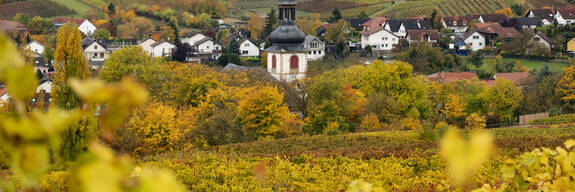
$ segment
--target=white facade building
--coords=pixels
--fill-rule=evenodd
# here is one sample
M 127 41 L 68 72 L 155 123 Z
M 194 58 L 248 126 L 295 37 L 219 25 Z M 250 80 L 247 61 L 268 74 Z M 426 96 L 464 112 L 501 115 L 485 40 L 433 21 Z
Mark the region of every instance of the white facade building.
M 104 45 L 97 41 L 93 40 L 91 43 L 87 44 L 88 45 L 84 47 L 84 57 L 89 61 L 105 61 L 109 56 L 109 52 Z
M 196 42 L 196 45 L 194 45 L 198 55 L 211 55 L 209 56 L 211 59 L 215 59 L 219 58 L 222 48 L 222 46 L 209 38 L 206 37 L 206 38 Z
M 174 48 L 176 46 L 166 41 L 159 41 L 161 42 L 157 42 L 151 45 L 150 45 L 152 49 L 151 52 L 152 52 L 151 56 L 154 57 L 164 57 L 171 56 Z
M 289 82 L 294 80 L 299 79 L 305 78 L 307 71 L 308 63 L 307 52 L 268 52 L 267 58 L 268 62 L 267 68 L 269 73 L 275 78 L 279 80 L 283 80 Z
M 480 33 L 475 31 L 468 34 L 463 38 L 466 44 L 467 44 L 467 48 L 472 51 L 477 51 L 485 48 L 486 46 L 486 38 Z
M 361 48 L 364 49 L 368 46 L 371 46 L 373 51 L 391 51 L 394 47 L 395 45 L 399 44 L 399 41 L 400 37 L 385 29 L 381 29 L 377 31 L 370 34 L 368 30 L 367 33 L 362 33 L 361 38 Z
M 304 42 L 304 46 L 308 51 L 308 60 L 311 61 L 322 59 L 325 55 L 325 43 L 318 38 L 312 35 L 307 35 Z
M 145 40 L 140 42 L 139 45 L 147 54 L 152 55 L 153 49 L 151 45 L 152 45 L 157 42 L 157 41 L 151 38 L 149 38 Z
M 260 48 L 254 43 L 248 39 L 244 39 L 244 40 L 239 41 L 240 45 L 240 53 L 242 57 L 256 57 L 260 56 Z

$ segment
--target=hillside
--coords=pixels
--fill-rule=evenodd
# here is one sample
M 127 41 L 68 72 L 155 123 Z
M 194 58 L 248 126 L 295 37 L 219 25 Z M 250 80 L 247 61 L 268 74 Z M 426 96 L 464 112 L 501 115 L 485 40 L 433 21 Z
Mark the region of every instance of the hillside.
M 327 13 L 321 17 L 327 17 L 329 12 L 337 7 L 341 10 L 344 17 L 353 17 L 364 11 L 370 15 L 375 16 L 409 17 L 424 16 L 430 15 L 434 10 L 438 10 L 442 16 L 455 16 L 471 14 L 475 14 L 492 13 L 499 9 L 506 8 L 516 4 L 524 4 L 524 7 L 529 8 L 552 6 L 559 7 L 570 6 L 565 0 L 529 0 L 522 2 L 515 0 L 423 0 L 401 1 L 382 0 L 361 0 L 357 1 L 347 0 L 299 0 L 300 12 L 304 15 L 310 13 Z M 252 12 L 261 13 L 266 13 L 269 8 L 275 5 L 276 0 L 237 0 L 233 2 L 235 7 Z

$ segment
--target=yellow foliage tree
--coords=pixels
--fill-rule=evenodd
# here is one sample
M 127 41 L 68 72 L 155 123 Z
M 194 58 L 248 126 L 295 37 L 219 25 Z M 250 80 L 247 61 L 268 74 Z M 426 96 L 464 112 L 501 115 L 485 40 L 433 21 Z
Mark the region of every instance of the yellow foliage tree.
M 316 29 L 321 25 L 320 16 L 319 14 L 314 14 L 308 17 L 301 18 L 297 21 L 297 25 L 305 34 L 310 35 L 315 35 L 316 33 Z
M 161 103 L 154 102 L 145 107 L 134 112 L 133 117 L 129 119 L 128 128 L 134 131 L 136 136 L 136 147 L 135 151 L 137 152 L 146 154 L 164 152 L 173 150 L 175 145 L 180 141 L 182 134 L 182 130 L 178 124 L 177 113 L 175 109 Z
M 466 111 L 465 113 L 466 105 L 464 101 L 463 101 L 459 95 L 453 94 L 451 94 L 447 96 L 447 102 L 446 102 L 444 107 L 441 111 L 445 116 L 447 120 L 451 123 L 453 123 L 461 119 L 466 116 Z
M 361 130 L 372 131 L 377 130 L 381 130 L 382 126 L 380 121 L 377 115 L 373 113 L 371 113 L 363 117 L 363 118 L 360 126 Z
M 498 14 L 503 14 L 507 16 L 507 17 L 511 17 L 515 15 L 514 14 L 512 10 L 510 9 L 512 8 L 502 8 L 504 9 L 496 10 L 495 13 Z
M 289 111 L 288 107 L 283 102 L 284 95 L 278 92 L 276 88 L 272 87 L 264 87 L 260 88 L 257 88 L 250 94 L 240 101 L 238 107 L 238 111 L 244 131 L 252 132 L 259 136 L 279 136 L 280 133 L 288 131 L 285 126 L 287 121 L 295 118 Z
M 568 67 L 563 69 L 564 70 L 564 74 L 563 76 L 558 83 L 556 90 L 562 101 L 566 104 L 571 104 L 575 102 L 575 65 L 572 64 L 572 65 Z
M 260 16 L 256 14 L 251 14 L 249 19 L 247 28 L 250 33 L 252 39 L 260 40 L 260 34 L 262 33 L 265 23 L 265 19 Z
M 78 107 L 82 104 L 80 100 L 72 91 L 67 81 L 72 78 L 81 79 L 85 79 L 89 77 L 90 73 L 90 69 L 87 61 L 84 57 L 81 45 L 82 35 L 76 24 L 67 23 L 58 30 L 56 49 L 54 55 L 54 68 L 56 72 L 54 75 L 54 80 L 52 86 L 53 101 L 61 107 L 69 109 Z
M 482 129 L 486 127 L 486 118 L 477 113 L 471 113 L 465 120 L 465 127 L 467 130 Z

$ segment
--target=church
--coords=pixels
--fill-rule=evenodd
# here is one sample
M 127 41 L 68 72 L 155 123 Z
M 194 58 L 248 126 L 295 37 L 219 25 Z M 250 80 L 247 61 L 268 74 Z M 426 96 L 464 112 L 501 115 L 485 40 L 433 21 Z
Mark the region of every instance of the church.
M 279 0 L 278 6 L 279 8 L 279 23 L 277 28 L 270 35 L 270 41 L 272 44 L 269 48 L 265 50 L 267 53 L 267 70 L 273 77 L 281 81 L 291 82 L 291 81 L 305 78 L 308 68 L 308 52 L 304 45 L 305 35 L 296 25 L 296 0 Z

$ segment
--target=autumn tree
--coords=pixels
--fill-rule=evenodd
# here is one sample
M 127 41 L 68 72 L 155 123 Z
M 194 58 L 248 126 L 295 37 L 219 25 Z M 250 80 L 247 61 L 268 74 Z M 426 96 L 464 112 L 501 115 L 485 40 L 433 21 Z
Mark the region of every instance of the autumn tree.
M 13 17 L 12 21 L 13 20 L 20 23 L 24 25 L 28 25 L 28 23 L 29 23 L 31 19 L 30 15 L 29 15 L 26 13 L 18 13 Z
M 75 24 L 67 23 L 58 29 L 57 40 L 58 44 L 54 54 L 54 62 L 55 74 L 53 75 L 52 94 L 52 102 L 60 108 L 69 109 L 77 109 L 82 107 L 83 103 L 79 96 L 74 93 L 68 82 L 71 79 L 87 79 L 90 75 L 90 68 L 86 59 L 84 58 L 81 43 L 82 35 Z M 88 143 L 95 135 L 96 122 L 89 108 L 82 112 L 82 116 L 77 123 L 72 125 L 64 132 L 63 141 L 61 148 L 61 154 L 65 160 L 74 160 L 87 149 Z
M 274 136 L 281 136 L 282 132 L 285 136 L 286 128 L 286 122 L 295 117 L 290 113 L 288 108 L 283 101 L 284 96 L 273 87 L 264 87 L 256 89 L 239 102 L 238 111 L 244 131 L 253 133 L 259 137 Z
M 249 18 L 248 23 L 247 29 L 250 34 L 250 37 L 255 40 L 259 40 L 262 38 L 261 34 L 264 28 L 264 22 L 265 24 L 264 18 L 256 14 L 251 14 Z
M 116 82 L 121 81 L 124 77 L 131 76 L 135 78 L 146 85 L 151 92 L 157 94 L 162 84 L 162 80 L 166 74 L 164 70 L 161 67 L 159 61 L 153 58 L 148 54 L 139 46 L 133 46 L 120 49 L 111 54 L 105 62 L 105 67 L 100 71 L 99 76 L 102 80 L 109 82 Z
M 443 106 L 442 112 L 447 120 L 448 123 L 452 124 L 456 124 L 466 116 L 466 112 L 465 111 L 466 107 L 464 102 L 459 95 L 451 94 L 448 97 L 444 107 Z
M 308 17 L 298 19 L 297 24 L 298 28 L 302 30 L 305 34 L 310 35 L 314 35 L 314 37 L 316 33 L 316 29 L 321 25 L 320 19 L 320 15 L 318 14 L 313 14 Z
M 512 17 L 514 14 L 513 10 L 510 8 L 502 8 L 504 9 L 496 10 L 495 13 L 498 14 L 503 14 L 507 17 Z
M 30 20 L 26 26 L 26 27 L 31 34 L 38 34 L 50 32 L 53 30 L 54 26 L 52 22 L 48 20 L 38 16 L 36 16 Z
M 142 109 L 138 109 L 129 120 L 127 128 L 133 130 L 135 133 L 135 145 L 133 150 L 138 153 L 145 154 L 155 154 L 167 151 L 172 151 L 181 139 L 182 135 L 182 131 L 178 124 L 177 111 L 172 107 L 159 103 L 154 102 Z
M 511 81 L 503 79 L 497 79 L 495 85 L 486 89 L 482 94 L 484 98 L 490 113 L 496 117 L 498 117 L 499 122 L 504 123 L 511 123 L 514 119 L 514 115 L 515 111 L 520 105 L 523 99 L 523 95 L 521 90 Z
M 108 30 L 104 28 L 99 28 L 101 29 L 98 29 L 94 32 L 93 37 L 96 39 L 102 40 L 106 40 L 110 39 L 111 35 L 109 31 L 108 33 Z
M 324 38 L 328 44 L 332 45 L 336 45 L 336 55 L 340 55 L 345 51 L 345 47 L 347 43 L 348 37 L 348 32 L 350 31 L 351 27 L 349 23 L 344 20 L 340 20 L 328 26 L 326 33 Z
M 574 108 L 575 100 L 575 64 L 574 66 L 573 64 L 568 67 L 563 69 L 564 71 L 563 78 L 562 76 L 557 85 L 556 91 L 559 96 L 560 97 L 564 107 L 565 108 L 569 111 L 574 111 L 575 107 Z
M 152 22 L 148 19 L 141 17 L 136 17 L 136 18 L 129 22 L 125 24 L 118 26 L 117 32 L 119 37 L 121 38 L 128 39 L 142 39 L 149 36 L 153 31 L 154 30 L 154 26 Z

